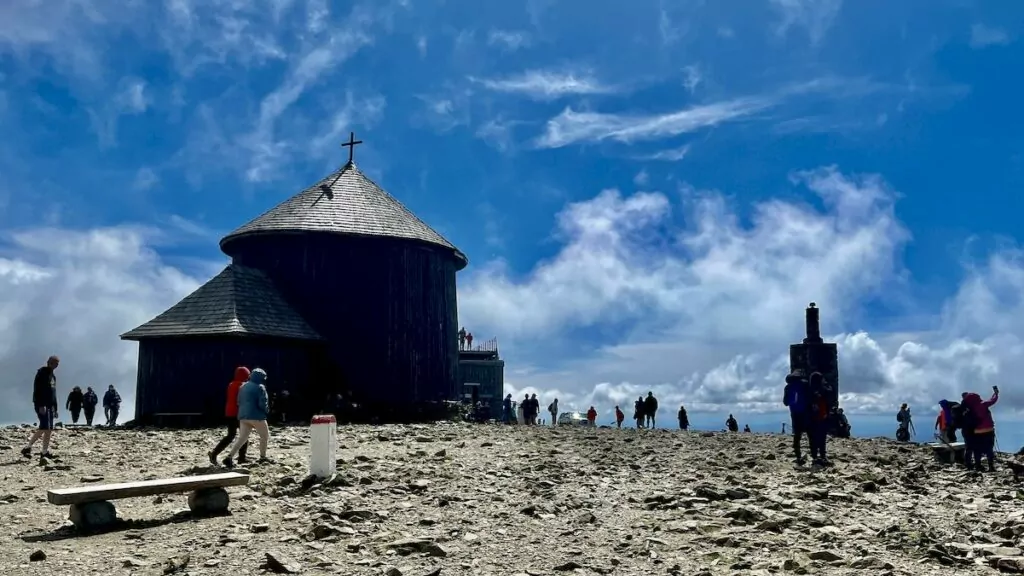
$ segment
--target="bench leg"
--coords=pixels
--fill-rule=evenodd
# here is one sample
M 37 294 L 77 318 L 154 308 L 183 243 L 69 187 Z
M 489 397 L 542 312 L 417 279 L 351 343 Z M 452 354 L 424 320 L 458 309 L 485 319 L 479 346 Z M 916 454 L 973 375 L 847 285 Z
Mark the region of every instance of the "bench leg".
M 97 501 L 71 505 L 70 509 L 69 518 L 76 528 L 84 530 L 93 530 L 105 527 L 114 524 L 117 520 L 116 510 L 113 504 L 107 501 Z
M 229 503 L 229 496 L 227 491 L 223 488 L 215 487 L 195 491 L 190 494 L 188 500 L 189 507 L 193 514 L 205 515 L 223 513 L 227 511 Z

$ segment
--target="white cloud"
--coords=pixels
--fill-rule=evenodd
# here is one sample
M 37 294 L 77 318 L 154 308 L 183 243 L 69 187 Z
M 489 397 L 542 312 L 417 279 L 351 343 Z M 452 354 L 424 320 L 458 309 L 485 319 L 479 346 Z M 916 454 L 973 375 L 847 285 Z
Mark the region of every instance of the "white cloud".
M 970 46 L 977 49 L 995 45 L 1006 45 L 1010 43 L 1010 38 L 1006 31 L 1002 29 L 991 27 L 981 24 L 974 24 L 971 28 Z
M 559 252 L 524 275 L 514 275 L 502 261 L 493 261 L 460 278 L 460 321 L 479 334 L 499 334 L 507 364 L 506 381 L 509 392 L 557 390 L 566 407 L 611 406 L 653 389 L 667 406 L 684 401 L 694 409 L 778 410 L 782 380 L 788 368 L 788 345 L 803 338 L 803 309 L 812 300 L 822 309 L 823 331 L 839 344 L 843 403 L 850 410 L 886 410 L 902 401 L 931 405 L 941 397 L 958 395 L 963 388 L 980 389 L 1015 377 L 1024 367 L 1024 298 L 1024 257 L 1004 252 L 971 272 L 957 294 L 936 314 L 930 331 L 913 334 L 873 334 L 857 331 L 863 308 L 882 296 L 891 302 L 906 298 L 906 272 L 899 266 L 899 255 L 910 236 L 894 214 L 895 193 L 877 176 L 849 177 L 830 167 L 797 174 L 794 179 L 816 195 L 824 209 L 805 203 L 767 200 L 755 205 L 743 221 L 720 193 L 684 190 L 682 220 L 672 214 L 681 205 L 662 193 L 638 193 L 625 197 L 610 189 L 589 200 L 570 204 L 558 215 L 556 236 L 563 244 Z M 598 332 L 612 340 L 597 348 L 574 340 L 575 335 Z M 1024 407 L 1024 392 L 1006 390 L 1005 404 Z
M 114 101 L 119 111 L 126 114 L 136 114 L 144 112 L 149 105 L 149 100 L 146 93 L 146 82 L 138 78 L 127 78 L 122 80 L 122 89 L 115 97 Z
M 634 176 L 633 181 L 635 185 L 642 187 L 648 185 L 650 181 L 650 175 L 646 170 L 642 170 Z
M 655 139 L 687 133 L 753 114 L 774 105 L 775 100 L 767 98 L 742 98 L 733 100 L 692 107 L 670 113 L 650 115 L 625 115 L 588 112 L 577 112 L 568 107 L 561 113 L 547 122 L 546 129 L 536 142 L 539 148 L 556 148 L 587 141 L 593 142 L 611 139 L 626 143 Z
M 698 65 L 689 65 L 684 68 L 684 79 L 683 83 L 685 88 L 692 94 L 704 78 Z
M 684 159 L 689 153 L 691 147 L 690 143 L 676 148 L 661 150 L 651 154 L 639 156 L 636 158 L 640 160 L 657 161 L 662 161 L 675 162 Z
M 832 25 L 839 14 L 842 6 L 842 0 L 770 0 L 772 5 L 781 13 L 781 20 L 776 30 L 779 35 L 785 35 L 795 24 L 804 27 L 807 31 L 811 44 L 816 45 L 824 38 L 825 34 Z
M 120 341 L 117 335 L 150 319 L 199 285 L 197 279 L 163 262 L 150 246 L 164 234 L 147 228 L 126 226 L 89 230 L 33 229 L 10 233 L 7 242 L 0 243 L 0 369 L 6 376 L 0 386 L 6 402 L 0 403 L 0 422 L 31 421 L 31 377 L 50 354 L 58 354 L 62 360 L 58 373 L 59 391 L 63 397 L 73 385 L 100 387 L 116 384 L 125 403 L 125 419 L 133 414 L 138 344 Z
M 475 136 L 500 151 L 506 152 L 512 149 L 513 145 L 513 129 L 519 122 L 506 120 L 500 116 L 487 121 L 475 131 Z
M 491 30 L 488 36 L 488 45 L 500 47 L 503 51 L 514 52 L 531 44 L 531 37 L 527 32 L 519 31 Z
M 148 167 L 141 167 L 137 172 L 132 186 L 135 190 L 144 191 L 149 190 L 159 183 L 159 178 L 155 172 L 155 171 Z
M 552 100 L 571 95 L 589 95 L 610 94 L 621 92 L 621 88 L 600 82 L 590 72 L 560 72 L 544 70 L 530 70 L 518 75 L 500 79 L 485 79 L 470 77 L 471 81 L 478 83 L 492 91 L 520 94 L 536 100 Z

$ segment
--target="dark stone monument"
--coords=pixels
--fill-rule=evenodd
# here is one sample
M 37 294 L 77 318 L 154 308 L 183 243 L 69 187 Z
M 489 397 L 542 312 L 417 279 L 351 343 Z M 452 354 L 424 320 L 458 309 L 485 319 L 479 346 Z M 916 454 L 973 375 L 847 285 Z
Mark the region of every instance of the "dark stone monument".
M 806 336 L 802 343 L 792 344 L 790 348 L 790 366 L 791 372 L 800 369 L 807 376 L 814 372 L 820 372 L 823 376 L 830 389 L 829 403 L 833 416 L 839 407 L 838 399 L 840 387 L 838 365 L 838 354 L 837 343 L 826 343 L 821 339 L 819 310 L 813 301 L 806 310 Z M 838 424 L 834 421 L 829 424 Z

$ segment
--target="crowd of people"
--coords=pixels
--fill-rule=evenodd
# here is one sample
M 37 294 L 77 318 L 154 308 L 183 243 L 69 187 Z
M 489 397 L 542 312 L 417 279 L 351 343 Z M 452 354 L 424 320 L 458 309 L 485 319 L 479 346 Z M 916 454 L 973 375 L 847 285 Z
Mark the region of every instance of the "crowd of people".
M 939 441 L 948 445 L 957 442 L 957 430 L 962 434 L 964 445 L 964 465 L 969 469 L 981 472 L 986 470 L 995 471 L 995 454 L 996 442 L 994 418 L 990 408 L 997 403 L 999 398 L 999 386 L 992 386 L 992 396 L 986 401 L 976 392 L 962 392 L 960 402 L 943 399 L 938 402 L 939 410 L 935 424 L 936 436 Z M 909 405 L 903 404 L 897 414 L 898 428 L 897 439 L 907 441 L 914 430 Z M 983 458 L 988 467 L 983 469 Z

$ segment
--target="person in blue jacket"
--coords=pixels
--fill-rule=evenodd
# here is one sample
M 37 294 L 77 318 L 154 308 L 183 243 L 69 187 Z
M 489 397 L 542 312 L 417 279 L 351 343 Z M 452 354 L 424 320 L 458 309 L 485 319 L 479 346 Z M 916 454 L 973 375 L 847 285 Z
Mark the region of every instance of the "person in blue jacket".
M 269 440 L 269 429 L 267 421 L 269 412 L 269 399 L 265 384 L 267 377 L 266 372 L 260 368 L 256 368 L 250 373 L 248 381 L 239 388 L 238 395 L 238 416 L 240 431 L 238 438 L 223 462 L 224 466 L 228 468 L 234 467 L 233 458 L 248 441 L 251 432 L 255 430 L 259 437 L 260 443 L 260 454 L 259 463 L 268 462 L 267 455 L 267 448 Z
M 810 445 L 810 393 L 808 381 L 799 369 L 794 371 L 785 378 L 786 384 L 784 389 L 783 404 L 789 408 L 791 417 L 791 425 L 793 437 L 793 448 L 797 464 L 803 465 L 806 461 L 802 454 L 801 445 L 803 435 L 807 434 Z

